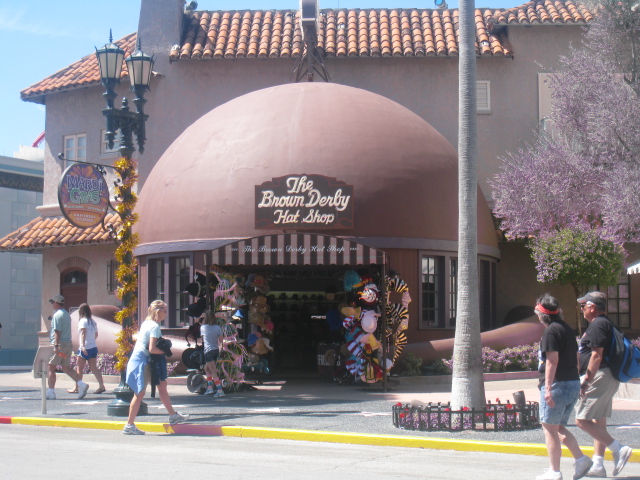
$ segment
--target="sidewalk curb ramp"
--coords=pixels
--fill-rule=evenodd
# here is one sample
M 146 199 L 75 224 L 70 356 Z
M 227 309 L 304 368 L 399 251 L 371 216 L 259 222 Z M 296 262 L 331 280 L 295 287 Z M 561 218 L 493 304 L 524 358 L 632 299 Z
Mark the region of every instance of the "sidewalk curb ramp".
M 147 432 L 181 435 L 271 439 L 363 445 L 387 447 L 416 448 L 439 450 L 468 451 L 514 454 L 536 456 L 548 456 L 545 444 L 514 443 L 403 436 L 395 435 L 375 435 L 352 433 L 286 429 L 194 424 L 181 424 L 175 425 L 147 422 L 136 422 L 137 427 Z M 55 418 L 21 417 L 8 417 L 0 416 L 0 424 L 43 426 L 111 430 L 122 430 L 126 423 L 122 421 L 78 420 Z M 593 455 L 593 447 L 582 447 L 583 452 L 589 456 Z M 633 455 L 629 462 L 640 463 L 640 455 Z M 563 446 L 562 457 L 571 457 L 570 452 Z M 607 450 L 605 458 L 612 460 L 611 453 Z

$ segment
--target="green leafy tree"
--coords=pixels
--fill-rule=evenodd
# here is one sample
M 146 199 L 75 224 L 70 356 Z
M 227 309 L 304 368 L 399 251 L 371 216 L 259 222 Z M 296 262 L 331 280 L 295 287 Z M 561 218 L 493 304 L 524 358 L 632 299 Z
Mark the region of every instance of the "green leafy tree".
M 604 239 L 598 231 L 575 228 L 566 228 L 556 232 L 546 233 L 531 240 L 529 244 L 538 273 L 537 281 L 568 285 L 572 285 L 576 297 L 593 285 L 616 285 L 619 277 L 622 272 L 626 255 L 623 247 L 610 240 Z M 580 330 L 579 317 L 576 322 Z

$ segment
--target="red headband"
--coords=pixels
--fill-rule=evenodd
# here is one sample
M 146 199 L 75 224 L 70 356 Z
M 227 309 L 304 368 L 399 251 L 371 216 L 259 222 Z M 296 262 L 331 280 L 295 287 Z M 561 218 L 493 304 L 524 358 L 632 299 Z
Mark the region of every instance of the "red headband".
M 552 311 L 547 309 L 541 305 L 539 304 L 537 304 L 535 308 L 537 310 L 544 314 L 551 315 L 558 314 L 558 309 Z

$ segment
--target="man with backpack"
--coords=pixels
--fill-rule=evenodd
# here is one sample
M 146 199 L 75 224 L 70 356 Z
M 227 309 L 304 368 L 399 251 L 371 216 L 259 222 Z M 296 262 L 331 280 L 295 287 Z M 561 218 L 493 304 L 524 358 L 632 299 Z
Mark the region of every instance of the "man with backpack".
M 577 299 L 581 307 L 584 318 L 588 321 L 589 325 L 579 343 L 579 367 L 581 378 L 580 399 L 576 407 L 576 422 L 578 427 L 594 438 L 594 449 L 593 464 L 586 477 L 607 477 L 603 463 L 605 450 L 608 447 L 614 458 L 613 476 L 621 472 L 632 453 L 630 446 L 624 446 L 610 436 L 606 427 L 607 418 L 612 416 L 612 400 L 621 383 L 615 379 L 607 362 L 611 347 L 614 326 L 606 315 L 606 297 L 604 293 L 595 291 Z

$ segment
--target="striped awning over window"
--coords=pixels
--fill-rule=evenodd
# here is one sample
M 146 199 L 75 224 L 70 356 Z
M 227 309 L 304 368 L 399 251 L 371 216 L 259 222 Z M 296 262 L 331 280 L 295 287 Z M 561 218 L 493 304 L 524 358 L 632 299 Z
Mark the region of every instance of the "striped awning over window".
M 350 240 L 332 236 L 313 234 L 277 234 L 261 236 L 237 241 L 218 248 L 212 251 L 211 263 L 220 266 L 255 265 L 261 266 L 272 265 L 363 265 L 382 264 L 386 261 L 384 252 Z
M 640 262 L 636 262 L 628 267 L 627 270 L 627 274 L 631 275 L 632 274 L 636 274 L 640 273 Z

